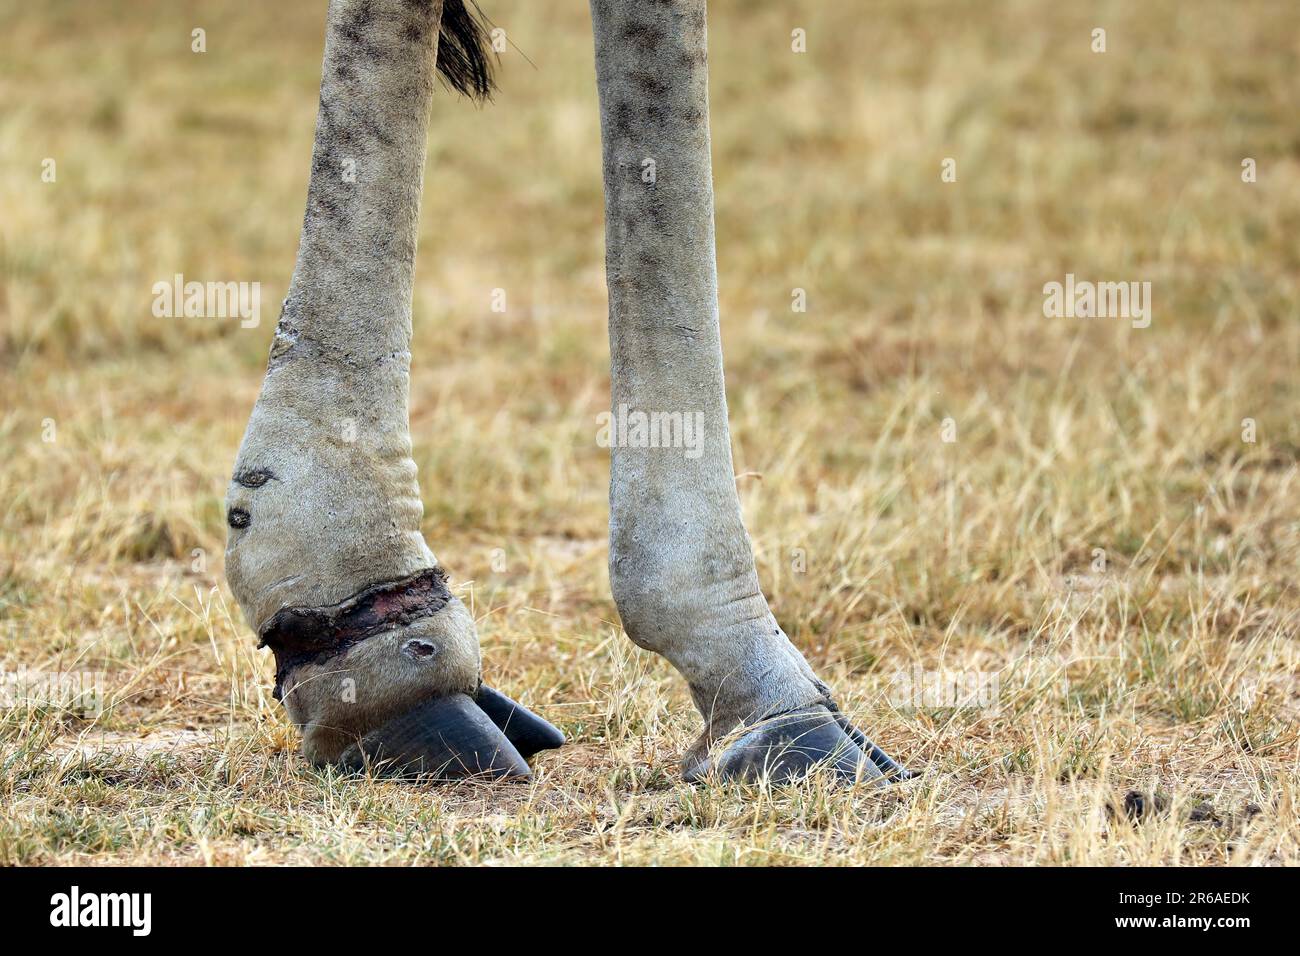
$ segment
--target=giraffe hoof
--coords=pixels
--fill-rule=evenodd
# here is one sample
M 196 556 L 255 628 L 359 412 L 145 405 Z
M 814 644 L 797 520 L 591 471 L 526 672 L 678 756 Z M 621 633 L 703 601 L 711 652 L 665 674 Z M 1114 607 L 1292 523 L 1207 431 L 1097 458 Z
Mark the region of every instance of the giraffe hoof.
M 505 735 L 523 758 L 528 759 L 541 750 L 558 748 L 565 743 L 565 737 L 561 731 L 545 720 L 499 692 L 485 685 L 481 685 L 475 701 L 479 707 Z
M 918 778 L 921 774 L 908 769 L 894 760 L 860 731 L 841 713 L 836 713 L 835 717 L 842 730 L 869 758 L 888 782 L 901 782 Z
M 856 743 L 827 708 L 816 706 L 767 719 L 742 731 L 740 736 L 726 743 L 721 752 L 687 769 L 686 780 L 696 782 L 713 776 L 728 780 L 765 780 L 775 783 L 783 783 L 820 771 L 830 772 L 841 782 L 886 785 L 889 781 L 872 757 Z
M 526 780 L 531 777 L 529 766 L 517 748 L 479 705 L 466 694 L 455 694 L 428 700 L 367 734 L 344 751 L 337 762 L 345 769 L 401 778 L 421 778 L 437 782 L 471 778 L 487 781 Z

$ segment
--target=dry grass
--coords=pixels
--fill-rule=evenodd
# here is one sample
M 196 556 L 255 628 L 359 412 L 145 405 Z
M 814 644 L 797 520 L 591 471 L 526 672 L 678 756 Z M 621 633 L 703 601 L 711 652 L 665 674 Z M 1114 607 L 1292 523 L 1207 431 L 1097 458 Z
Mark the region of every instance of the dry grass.
M 1261 864 L 1300 862 L 1297 719 L 1298 619 L 1300 155 L 1293 110 L 1300 97 L 1300 6 L 1265 0 L 1103 3 L 1088 11 L 1054 2 L 714 3 L 711 42 L 722 305 L 737 464 L 746 512 L 775 614 L 874 736 L 929 776 L 886 793 L 685 787 L 674 766 L 697 721 L 673 672 L 619 635 L 605 571 L 606 453 L 594 441 L 608 386 L 597 121 L 586 5 L 497 0 L 485 6 L 538 68 L 507 53 L 499 103 L 482 112 L 444 96 L 436 103 L 417 290 L 413 422 L 431 542 L 474 603 L 491 680 L 561 724 L 575 743 L 541 759 L 533 787 L 436 789 L 343 780 L 307 768 L 222 579 L 222 494 L 293 262 L 305 191 L 323 27 L 318 3 L 49 3 L 0 7 L 0 621 L 4 667 L 107 671 L 112 705 L 93 723 L 51 710 L 9 710 L 0 721 L 0 862 Z M 151 317 L 151 284 L 180 272 L 189 278 L 262 282 L 263 323 Z M 1064 277 L 1153 282 L 1154 323 L 1043 318 L 1041 286 Z M 893 708 L 889 678 L 912 667 L 995 674 L 997 709 Z M 1166 793 L 1171 811 L 1134 827 L 1104 810 L 1130 788 Z M 1090 52 L 1089 30 L 1107 27 L 1109 53 Z M 808 30 L 809 53 L 789 53 L 791 28 Z M 207 29 L 207 54 L 189 52 L 193 27 Z M 42 158 L 57 158 L 57 183 L 40 182 Z M 1240 181 L 1244 156 L 1258 160 L 1259 182 Z M 946 156 L 958 159 L 958 182 L 939 182 Z M 808 312 L 790 312 L 794 287 L 807 289 Z M 509 293 L 505 315 L 489 310 L 496 287 Z M 1242 442 L 1242 419 L 1257 421 L 1257 442 Z

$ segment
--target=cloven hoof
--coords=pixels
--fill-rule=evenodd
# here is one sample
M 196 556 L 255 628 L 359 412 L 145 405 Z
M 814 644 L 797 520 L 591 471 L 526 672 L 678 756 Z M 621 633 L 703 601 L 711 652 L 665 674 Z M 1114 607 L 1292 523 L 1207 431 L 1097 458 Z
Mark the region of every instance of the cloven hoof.
M 819 705 L 766 719 L 749 728 L 713 756 L 687 769 L 686 780 L 696 782 L 712 777 L 730 780 L 767 780 L 773 783 L 783 783 L 816 772 L 829 772 L 845 783 L 869 783 L 878 787 L 916 776 L 890 758 L 841 716 Z
M 853 725 L 848 720 L 843 714 L 836 713 L 836 719 L 843 731 L 868 757 L 888 782 L 902 782 L 920 777 L 920 773 L 908 769 L 894 760 Z
M 405 779 L 417 778 L 433 782 L 475 779 L 486 781 L 523 781 L 532 778 L 527 758 L 541 750 L 559 747 L 564 743 L 564 735 L 554 726 L 498 692 L 483 685 L 475 699 L 461 693 L 430 699 L 364 736 L 340 755 L 339 764 L 343 769 Z

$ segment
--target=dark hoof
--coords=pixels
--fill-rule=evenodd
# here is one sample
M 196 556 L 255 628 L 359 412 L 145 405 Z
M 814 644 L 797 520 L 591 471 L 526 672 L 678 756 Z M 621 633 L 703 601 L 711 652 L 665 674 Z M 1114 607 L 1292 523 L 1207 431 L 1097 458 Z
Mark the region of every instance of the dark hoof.
M 885 779 L 891 782 L 901 782 L 917 778 L 921 775 L 904 767 L 895 761 L 848 721 L 842 713 L 836 713 L 836 719 L 842 729 L 869 758 Z
M 478 705 L 504 734 L 521 756 L 527 759 L 542 750 L 558 748 L 566 741 L 562 732 L 548 722 L 499 692 L 485 685 L 481 685 L 476 700 Z
M 870 782 L 883 786 L 885 778 L 870 757 L 843 729 L 828 709 L 818 706 L 764 720 L 743 732 L 742 736 L 725 746 L 723 752 L 687 770 L 686 777 L 692 783 L 714 774 L 725 779 L 764 780 L 776 783 L 789 781 L 816 771 L 829 771 L 845 782 Z
M 440 781 L 474 778 L 485 780 L 527 779 L 532 775 L 523 756 L 484 711 L 466 694 L 456 694 L 429 700 L 371 732 L 346 750 L 339 761 L 344 768 L 403 778 L 420 777 Z

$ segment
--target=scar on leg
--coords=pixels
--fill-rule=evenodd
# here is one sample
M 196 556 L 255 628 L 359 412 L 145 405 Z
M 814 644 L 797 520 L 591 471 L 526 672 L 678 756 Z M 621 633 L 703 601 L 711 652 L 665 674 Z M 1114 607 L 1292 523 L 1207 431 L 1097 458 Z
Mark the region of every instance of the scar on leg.
M 243 470 L 234 476 L 234 481 L 244 487 L 249 488 L 259 488 L 269 480 L 277 478 L 269 469 L 263 468 Z
M 284 680 L 292 669 L 306 663 L 319 663 L 370 637 L 433 615 L 444 607 L 451 598 L 443 569 L 434 567 L 396 581 L 374 585 L 337 604 L 317 608 L 295 607 L 283 608 L 275 614 L 261 632 L 259 646 L 269 646 L 274 653 L 277 665 L 274 697 L 281 700 Z M 407 651 L 414 656 L 429 656 L 411 646 Z

